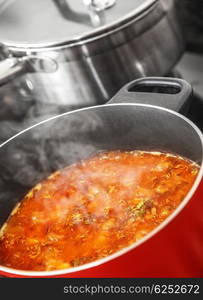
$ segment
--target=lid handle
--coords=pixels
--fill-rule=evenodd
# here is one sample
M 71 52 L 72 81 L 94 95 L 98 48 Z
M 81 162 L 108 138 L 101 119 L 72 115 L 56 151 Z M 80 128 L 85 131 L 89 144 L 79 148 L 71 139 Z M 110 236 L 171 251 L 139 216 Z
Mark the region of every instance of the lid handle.
M 105 22 L 105 9 L 107 9 L 114 5 L 116 2 L 116 0 L 83 0 L 84 4 L 87 6 L 91 22 L 91 23 L 93 27 L 97 27 L 103 25 Z

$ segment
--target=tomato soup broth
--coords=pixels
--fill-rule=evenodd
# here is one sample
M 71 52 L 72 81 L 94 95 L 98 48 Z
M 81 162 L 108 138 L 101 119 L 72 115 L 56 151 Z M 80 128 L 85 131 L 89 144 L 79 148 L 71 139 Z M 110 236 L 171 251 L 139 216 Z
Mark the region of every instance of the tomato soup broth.
M 164 221 L 178 206 L 190 190 L 195 180 L 199 170 L 199 166 L 193 162 L 178 156 L 169 153 L 136 151 L 111 151 L 101 153 L 60 170 L 54 173 L 33 188 L 13 211 L 1 230 L 0 239 L 0 263 L 5 266 L 23 270 L 46 271 L 75 267 L 106 257 L 134 243 L 142 238 Z

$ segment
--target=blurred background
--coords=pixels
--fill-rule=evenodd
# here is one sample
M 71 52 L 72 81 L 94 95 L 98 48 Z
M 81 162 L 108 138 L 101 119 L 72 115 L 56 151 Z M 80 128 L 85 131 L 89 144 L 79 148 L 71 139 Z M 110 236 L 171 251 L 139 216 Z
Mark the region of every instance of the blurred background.
M 198 53 L 202 53 L 203 51 L 203 1 L 199 0 L 192 1 L 188 0 L 183 0 L 179 1 L 177 0 L 176 2 L 177 8 L 185 36 L 187 45 L 187 50 Z

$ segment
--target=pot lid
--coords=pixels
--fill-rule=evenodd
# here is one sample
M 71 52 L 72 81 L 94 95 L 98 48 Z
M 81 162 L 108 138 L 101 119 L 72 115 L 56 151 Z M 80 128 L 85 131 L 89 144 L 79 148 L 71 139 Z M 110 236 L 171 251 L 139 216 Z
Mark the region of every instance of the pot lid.
M 66 43 L 72 44 L 77 42 L 82 39 L 86 39 L 89 37 L 93 37 L 109 31 L 130 18 L 137 16 L 158 0 L 69 0 L 0 0 L 0 42 L 10 46 L 21 47 L 41 47 L 58 45 Z

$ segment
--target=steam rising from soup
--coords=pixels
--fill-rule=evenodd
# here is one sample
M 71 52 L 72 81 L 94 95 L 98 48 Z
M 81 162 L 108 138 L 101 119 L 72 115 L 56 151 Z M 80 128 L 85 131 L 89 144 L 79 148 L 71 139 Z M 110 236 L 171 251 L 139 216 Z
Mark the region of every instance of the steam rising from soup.
M 42 181 L 31 190 L 27 194 L 10 216 L 8 220 L 1 229 L 0 240 L 0 263 L 5 266 L 25 270 L 44 271 L 64 269 L 79 266 L 108 256 L 140 240 L 167 218 L 178 206 L 191 188 L 199 170 L 198 165 L 181 157 L 168 153 L 137 151 L 113 151 L 104 152 L 57 171 Z

